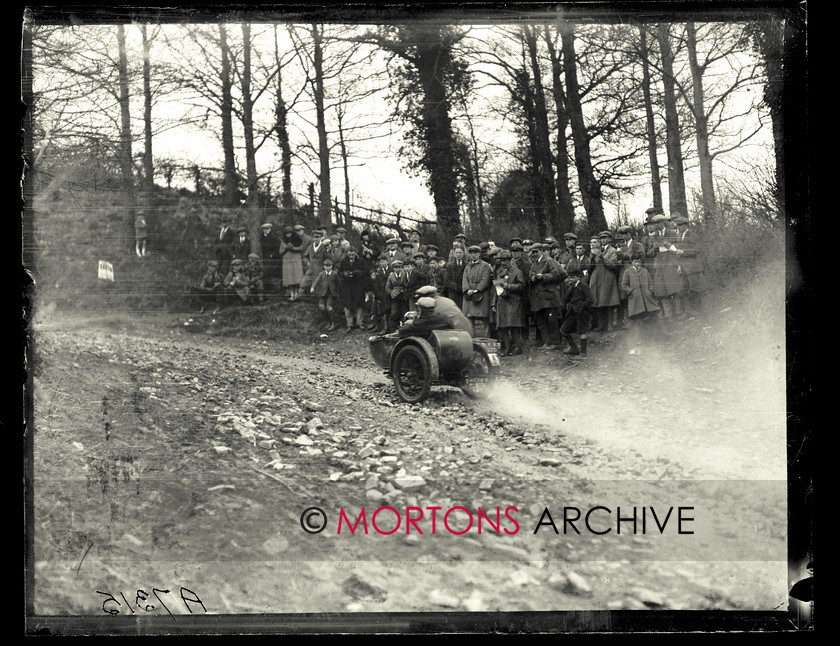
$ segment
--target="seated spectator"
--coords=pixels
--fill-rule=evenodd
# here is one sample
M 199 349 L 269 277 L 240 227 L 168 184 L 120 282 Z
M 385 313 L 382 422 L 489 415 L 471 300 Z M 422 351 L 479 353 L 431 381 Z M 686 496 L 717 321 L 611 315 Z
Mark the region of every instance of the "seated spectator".
M 594 301 L 588 285 L 583 280 L 582 270 L 573 269 L 566 280 L 567 296 L 565 307 L 565 315 L 560 327 L 560 334 L 567 344 L 563 354 L 587 356 L 587 332 L 589 328 L 591 311 Z M 578 337 L 580 344 L 579 349 L 574 337 Z
M 338 274 L 333 268 L 333 261 L 329 258 L 325 258 L 323 262 L 323 268 L 315 279 L 310 291 L 314 295 L 318 298 L 318 306 L 322 316 L 329 324 L 327 330 L 332 331 L 336 329 L 339 325 L 334 312 L 334 304 L 338 302 L 339 297 Z
M 224 279 L 222 283 L 223 296 L 224 302 L 231 304 L 242 304 L 248 302 L 250 294 L 250 278 L 244 262 L 241 259 L 235 258 L 230 262 L 230 271 Z
M 209 303 L 217 303 L 221 291 L 221 285 L 223 278 L 220 274 L 218 269 L 219 263 L 215 260 L 209 260 L 205 271 L 198 285 L 191 286 L 189 293 L 200 306 L 202 313 Z

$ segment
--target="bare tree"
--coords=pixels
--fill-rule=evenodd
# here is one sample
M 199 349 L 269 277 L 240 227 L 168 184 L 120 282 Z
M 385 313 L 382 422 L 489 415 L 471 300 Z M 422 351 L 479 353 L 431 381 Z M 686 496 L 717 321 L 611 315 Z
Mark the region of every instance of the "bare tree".
M 666 136 L 666 146 L 668 166 L 669 211 L 673 214 L 687 214 L 687 204 L 682 151 L 680 141 L 680 128 L 675 89 L 674 60 L 675 56 L 670 39 L 670 25 L 663 23 L 657 26 L 656 35 L 661 55 L 662 77 L 664 90 L 663 97 L 665 108 Z

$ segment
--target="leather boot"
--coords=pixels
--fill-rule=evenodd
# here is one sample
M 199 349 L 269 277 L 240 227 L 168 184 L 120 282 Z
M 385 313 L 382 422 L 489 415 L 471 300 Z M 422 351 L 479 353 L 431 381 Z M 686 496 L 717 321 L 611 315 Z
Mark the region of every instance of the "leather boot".
M 581 356 L 587 356 L 587 345 L 588 339 L 584 336 L 582 336 L 580 340 L 580 352 Z

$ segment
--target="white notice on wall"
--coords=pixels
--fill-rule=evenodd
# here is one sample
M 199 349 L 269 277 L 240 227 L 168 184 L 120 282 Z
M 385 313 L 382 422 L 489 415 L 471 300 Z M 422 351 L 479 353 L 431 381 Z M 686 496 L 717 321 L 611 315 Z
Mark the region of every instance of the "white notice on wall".
M 113 265 L 109 262 L 104 261 L 100 260 L 98 264 L 98 278 L 105 280 L 114 281 Z

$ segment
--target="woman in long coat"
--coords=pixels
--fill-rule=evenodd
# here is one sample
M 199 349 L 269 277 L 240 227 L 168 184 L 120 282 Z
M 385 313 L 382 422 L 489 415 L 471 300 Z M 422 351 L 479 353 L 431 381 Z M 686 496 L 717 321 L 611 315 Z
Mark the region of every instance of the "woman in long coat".
M 303 277 L 303 241 L 292 226 L 286 226 L 280 242 L 279 253 L 282 264 L 282 281 L 285 288 L 287 297 L 290 302 L 298 301 L 300 287 Z
M 620 304 L 617 273 L 621 264 L 615 249 L 610 245 L 605 243 L 602 249 L 602 240 L 606 243 L 608 238 L 593 238 L 590 243 L 590 271 L 589 286 L 592 293 L 597 319 L 597 327 L 600 332 L 608 331 L 611 310 Z

